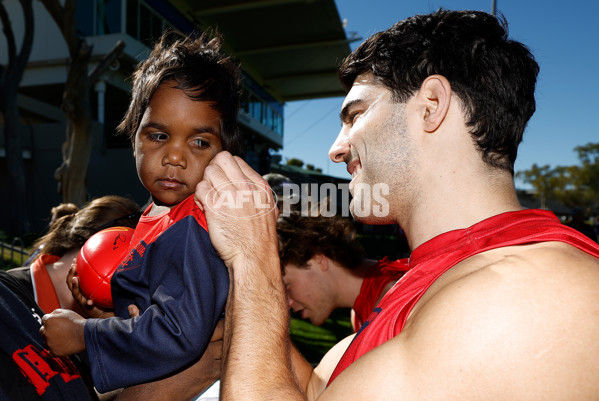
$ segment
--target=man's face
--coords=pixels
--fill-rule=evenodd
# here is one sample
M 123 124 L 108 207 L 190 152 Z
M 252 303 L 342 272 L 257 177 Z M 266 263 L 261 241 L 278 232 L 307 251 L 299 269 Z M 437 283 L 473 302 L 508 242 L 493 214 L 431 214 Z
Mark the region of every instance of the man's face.
M 309 319 L 314 325 L 319 326 L 323 324 L 336 307 L 332 297 L 332 292 L 327 280 L 327 275 L 312 258 L 305 267 L 300 267 L 294 264 L 290 263 L 285 266 L 285 271 L 283 279 L 286 289 L 289 307 L 295 312 L 300 312 L 303 319 Z
M 196 185 L 202 180 L 204 170 L 212 158 L 222 149 L 221 140 L 221 113 L 213 108 L 211 102 L 191 100 L 182 89 L 174 88 L 175 82 L 167 81 L 158 87 L 148 105 L 135 136 L 134 151 L 138 175 L 142 183 L 151 194 L 156 203 L 167 205 L 176 205 L 195 192 Z
M 355 218 L 365 223 L 387 224 L 395 222 L 393 208 L 397 195 L 406 189 L 412 167 L 412 146 L 407 131 L 405 115 L 405 105 L 395 102 L 392 98 L 392 92 L 373 78 L 372 74 L 365 74 L 357 77 L 342 106 L 341 116 L 342 128 L 338 137 L 328 153 L 333 162 L 345 162 L 352 177 L 349 187 L 353 197 L 350 207 Z M 376 196 L 373 192 L 377 186 L 388 188 L 389 192 L 385 197 L 391 208 L 387 215 L 376 215 L 367 205 L 376 206 Z

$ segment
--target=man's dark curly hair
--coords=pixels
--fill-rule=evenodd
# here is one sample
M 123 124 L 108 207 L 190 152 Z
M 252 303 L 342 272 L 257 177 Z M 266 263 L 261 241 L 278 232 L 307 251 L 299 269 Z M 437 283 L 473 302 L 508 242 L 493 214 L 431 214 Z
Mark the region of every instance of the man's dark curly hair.
M 177 88 L 183 90 L 189 98 L 195 101 L 211 102 L 213 107 L 221 113 L 221 140 L 223 149 L 237 155 L 243 155 L 243 139 L 238 129 L 237 120 L 240 101 L 240 75 L 239 66 L 221 52 L 221 37 L 217 32 L 212 39 L 205 33 L 194 39 L 170 31 L 165 33 L 155 45 L 149 57 L 139 64 L 133 75 L 133 85 L 130 105 L 126 114 L 117 129 L 130 137 L 132 144 L 143 115 L 152 97 L 159 86 L 166 81 L 174 81 Z
M 378 81 L 391 90 L 395 101 L 405 102 L 420 89 L 422 82 L 429 76 L 436 74 L 446 77 L 462 103 L 473 139 L 482 153 L 483 161 L 492 166 L 513 173 L 514 163 L 526 124 L 535 110 L 534 92 L 539 68 L 528 48 L 519 42 L 508 39 L 507 22 L 484 12 L 472 11 L 450 11 L 442 9 L 432 14 L 415 16 L 399 22 L 387 30 L 376 34 L 369 38 L 345 59 L 339 71 L 339 77 L 345 88 L 349 90 L 357 76 L 366 73 L 372 73 Z
M 303 268 L 311 258 L 318 254 L 322 254 L 347 269 L 354 269 L 362 264 L 364 257 L 364 251 L 357 239 L 354 225 L 350 219 L 337 216 L 331 217 L 318 216 L 314 217 L 302 216 L 300 212 L 293 211 L 287 216 L 281 215 L 278 220 L 277 227 L 279 242 L 279 253 L 282 268 L 291 263 Z

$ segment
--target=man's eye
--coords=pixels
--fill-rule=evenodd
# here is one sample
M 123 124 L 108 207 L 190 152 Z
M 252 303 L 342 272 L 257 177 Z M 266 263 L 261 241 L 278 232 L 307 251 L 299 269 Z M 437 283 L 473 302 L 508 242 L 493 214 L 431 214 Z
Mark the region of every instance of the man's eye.
M 355 113 L 350 114 L 350 116 L 349 120 L 352 125 L 356 122 L 355 121 L 359 114 L 359 112 L 353 112 Z

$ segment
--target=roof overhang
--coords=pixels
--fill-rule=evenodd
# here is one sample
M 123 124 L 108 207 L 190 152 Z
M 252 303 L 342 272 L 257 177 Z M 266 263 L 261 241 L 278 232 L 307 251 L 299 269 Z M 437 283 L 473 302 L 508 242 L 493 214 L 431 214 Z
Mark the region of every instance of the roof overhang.
M 282 102 L 296 100 L 340 96 L 344 96 L 345 92 L 337 79 L 337 70 L 341 62 L 350 52 L 349 42 L 360 38 L 347 38 L 335 4 L 333 0 L 204 0 L 200 1 L 170 0 L 171 4 L 203 30 L 215 28 L 222 33 L 224 40 L 224 50 L 240 62 L 244 70 L 278 100 Z

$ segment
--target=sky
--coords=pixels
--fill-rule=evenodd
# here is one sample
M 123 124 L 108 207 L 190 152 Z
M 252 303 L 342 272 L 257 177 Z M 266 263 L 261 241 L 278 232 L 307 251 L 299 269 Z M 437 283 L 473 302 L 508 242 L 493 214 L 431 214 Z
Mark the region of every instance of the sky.
M 537 110 L 528 123 L 515 165 L 515 171 L 527 170 L 534 164 L 554 167 L 580 164 L 574 148 L 592 142 L 599 143 L 599 126 L 595 120 L 599 115 L 599 1 L 591 0 L 550 1 L 530 0 L 495 0 L 496 12 L 504 15 L 508 22 L 509 36 L 527 45 L 540 65 L 536 91 Z M 328 158 L 328 151 L 340 129 L 339 113 L 344 97 L 290 102 L 285 105 L 284 147 L 280 152 L 284 162 L 290 158 L 297 158 L 322 169 L 323 173 L 338 177 L 349 178 L 345 165 L 331 162 Z M 354 32 L 363 39 L 349 45 L 353 51 L 367 37 L 392 25 L 398 21 L 416 14 L 425 14 L 441 8 L 456 10 L 465 9 L 491 11 L 492 0 L 335 0 L 341 20 L 347 20 L 345 30 L 348 37 Z M 528 187 L 517 180 L 516 187 L 523 188 Z

